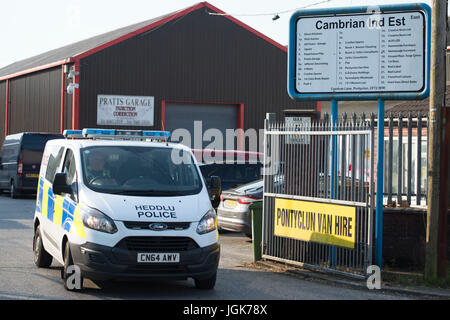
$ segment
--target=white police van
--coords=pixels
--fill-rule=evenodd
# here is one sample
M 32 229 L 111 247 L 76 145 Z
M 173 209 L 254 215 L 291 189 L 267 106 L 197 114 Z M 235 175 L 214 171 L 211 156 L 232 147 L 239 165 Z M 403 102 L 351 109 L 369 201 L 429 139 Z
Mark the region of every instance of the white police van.
M 41 166 L 34 220 L 34 262 L 39 267 L 49 267 L 54 259 L 64 266 L 61 273 L 66 289 L 80 289 L 84 278 L 102 281 L 113 279 L 161 278 L 182 279 L 193 278 L 198 289 L 212 289 L 215 284 L 220 252 L 216 215 L 210 200 L 210 194 L 220 193 L 220 178 L 213 177 L 210 187 L 206 185 L 191 150 L 180 144 L 169 143 L 170 133 L 163 131 L 150 131 L 102 129 L 86 129 L 82 130 L 65 130 L 66 139 L 50 140 L 46 145 Z

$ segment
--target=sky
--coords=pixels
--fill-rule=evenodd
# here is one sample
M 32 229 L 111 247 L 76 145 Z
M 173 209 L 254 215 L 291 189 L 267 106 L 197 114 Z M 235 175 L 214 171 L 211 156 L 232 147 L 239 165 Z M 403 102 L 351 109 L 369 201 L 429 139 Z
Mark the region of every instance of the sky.
M 82 0 L 72 1 L 50 0 L 18 0 L 12 1 L 2 0 L 0 6 L 0 68 L 21 60 L 97 35 L 188 7 L 200 2 L 200 0 L 119 0 Z M 353 0 L 217 0 L 208 0 L 209 3 L 234 17 L 283 45 L 287 45 L 289 36 L 288 22 L 291 16 L 297 9 L 307 6 L 311 8 L 338 7 L 408 3 L 415 1 L 408 0 L 369 0 L 363 1 Z M 280 17 L 278 20 L 272 21 L 273 16 L 278 13 Z M 431 5 L 433 0 L 423 0 L 422 2 Z

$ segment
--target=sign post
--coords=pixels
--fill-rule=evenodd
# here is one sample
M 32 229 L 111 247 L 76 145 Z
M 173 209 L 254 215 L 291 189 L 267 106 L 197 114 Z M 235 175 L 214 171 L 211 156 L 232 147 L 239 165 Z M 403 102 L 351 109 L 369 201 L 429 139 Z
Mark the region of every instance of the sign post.
M 377 105 L 378 118 L 377 127 L 378 137 L 377 142 L 377 165 L 376 188 L 376 211 L 375 234 L 375 260 L 378 266 L 382 269 L 382 253 L 383 219 L 383 205 L 384 171 L 384 120 L 385 108 L 384 100 L 379 99 Z
M 294 100 L 332 100 L 332 124 L 337 123 L 338 100 L 378 100 L 377 178 L 376 199 L 375 260 L 378 266 L 382 267 L 383 197 L 384 150 L 384 100 L 420 100 L 428 97 L 430 84 L 430 35 L 431 9 L 427 4 L 417 3 L 415 4 L 387 5 L 375 7 L 326 8 L 322 9 L 298 11 L 292 15 L 290 22 L 290 36 L 288 54 L 288 93 Z M 337 179 L 332 178 L 331 195 L 333 199 L 336 195 Z M 336 147 L 332 142 L 332 149 Z
M 337 199 L 338 189 L 337 178 L 336 174 L 337 170 L 336 147 L 336 136 L 332 137 L 331 152 L 332 156 L 331 167 L 331 199 Z M 331 119 L 332 129 L 334 132 L 337 125 L 338 119 L 338 101 L 334 99 L 331 102 Z M 337 251 L 335 245 L 330 248 L 330 255 L 331 265 L 335 267 L 336 263 Z

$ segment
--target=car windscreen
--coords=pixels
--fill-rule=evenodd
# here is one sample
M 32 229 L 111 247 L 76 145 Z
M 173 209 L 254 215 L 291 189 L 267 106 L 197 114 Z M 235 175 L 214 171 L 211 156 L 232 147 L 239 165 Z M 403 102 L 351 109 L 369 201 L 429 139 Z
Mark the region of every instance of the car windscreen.
M 252 182 L 261 178 L 261 172 L 262 164 L 260 163 L 253 164 L 249 163 L 244 164 L 234 163 L 230 164 L 224 163 L 215 163 L 211 164 L 206 164 L 201 166 L 200 168 L 204 177 L 207 178 L 213 176 L 220 176 L 222 185 L 222 190 L 226 190 L 234 187 Z
M 199 193 L 202 188 L 202 181 L 199 175 L 195 164 L 190 154 L 183 150 L 175 150 L 170 148 L 131 146 L 97 146 L 81 149 L 81 155 L 83 176 L 84 182 L 88 188 L 98 192 L 139 196 L 171 196 L 190 195 Z M 181 156 L 184 161 L 177 161 L 171 157 L 173 151 L 177 156 Z
M 257 180 L 259 181 L 252 182 L 234 189 L 235 192 L 240 193 L 257 192 L 263 189 L 263 180 Z

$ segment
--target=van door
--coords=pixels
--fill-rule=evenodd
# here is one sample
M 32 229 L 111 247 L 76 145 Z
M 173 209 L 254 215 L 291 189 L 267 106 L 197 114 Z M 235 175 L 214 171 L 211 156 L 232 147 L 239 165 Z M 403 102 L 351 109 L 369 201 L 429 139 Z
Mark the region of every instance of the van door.
M 20 148 L 20 140 L 16 139 L 9 139 L 7 138 L 4 143 L 2 149 L 1 167 L 0 174 L 0 187 L 3 189 L 8 189 L 9 191 L 11 179 L 16 180 L 17 172 L 17 165 L 18 155 Z
M 54 209 L 52 229 L 52 234 L 54 234 L 57 242 L 60 246 L 62 243 L 62 239 L 65 233 L 69 231 L 74 219 L 73 213 L 78 201 L 78 192 L 77 175 L 76 164 L 73 151 L 70 149 L 66 149 L 63 163 L 61 168 L 58 172 L 66 173 L 67 177 L 67 183 L 72 186 L 72 193 L 68 194 L 54 195 Z M 61 253 L 62 248 L 59 248 Z
M 43 166 L 43 170 L 41 172 L 38 189 L 37 204 L 37 211 L 41 213 L 41 224 L 43 227 L 41 228 L 43 239 L 45 249 L 50 253 L 56 257 L 59 253 L 59 249 L 60 245 L 57 240 L 57 234 L 55 234 L 53 225 L 54 223 L 54 216 L 55 198 L 53 193 L 52 186 L 56 172 L 58 172 L 61 165 L 61 161 L 64 151 L 64 146 L 50 146 L 44 155 Z
M 3 189 L 7 189 L 8 187 L 6 181 L 7 181 L 6 176 L 7 178 L 7 170 L 6 163 L 8 162 L 9 154 L 10 147 L 8 146 L 9 140 L 5 139 L 4 143 L 3 143 L 0 155 L 1 159 L 0 160 L 0 190 Z

